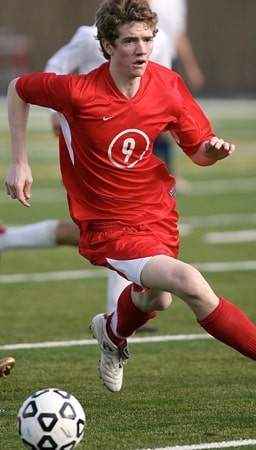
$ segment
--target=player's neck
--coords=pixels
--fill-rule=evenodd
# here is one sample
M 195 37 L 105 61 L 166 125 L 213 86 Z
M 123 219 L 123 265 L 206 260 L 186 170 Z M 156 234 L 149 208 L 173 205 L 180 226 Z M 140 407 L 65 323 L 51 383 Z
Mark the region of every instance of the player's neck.
M 128 98 L 131 98 L 135 96 L 140 86 L 141 77 L 128 78 L 122 76 L 113 70 L 109 69 L 114 82 L 121 93 Z

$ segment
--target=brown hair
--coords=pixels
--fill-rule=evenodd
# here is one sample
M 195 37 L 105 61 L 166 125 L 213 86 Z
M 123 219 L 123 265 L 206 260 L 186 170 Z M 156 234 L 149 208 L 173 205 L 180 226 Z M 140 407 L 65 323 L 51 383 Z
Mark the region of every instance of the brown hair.
M 104 0 L 98 10 L 96 14 L 97 38 L 99 40 L 104 57 L 109 60 L 110 56 L 106 52 L 103 47 L 101 42 L 104 37 L 111 45 L 114 45 L 115 40 L 119 37 L 119 32 L 118 28 L 122 25 L 132 22 L 145 22 L 152 31 L 154 36 L 158 31 L 156 27 L 158 19 L 156 13 L 151 10 L 147 0 Z

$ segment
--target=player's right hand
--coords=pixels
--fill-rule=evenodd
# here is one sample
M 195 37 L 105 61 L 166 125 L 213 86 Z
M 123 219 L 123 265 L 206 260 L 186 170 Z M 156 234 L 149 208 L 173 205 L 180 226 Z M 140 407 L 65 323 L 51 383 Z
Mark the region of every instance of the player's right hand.
M 30 207 L 31 206 L 28 200 L 30 200 L 32 196 L 31 192 L 31 188 L 33 181 L 31 170 L 29 164 L 12 164 L 12 165 L 8 173 L 5 181 L 6 191 L 7 195 L 10 195 L 12 199 L 16 199 L 26 207 Z

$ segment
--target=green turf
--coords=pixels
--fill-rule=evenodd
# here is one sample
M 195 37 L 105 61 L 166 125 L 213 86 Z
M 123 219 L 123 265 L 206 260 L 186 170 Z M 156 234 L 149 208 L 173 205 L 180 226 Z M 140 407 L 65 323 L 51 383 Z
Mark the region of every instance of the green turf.
M 12 355 L 18 360 L 11 376 L 1 380 L 0 426 L 1 432 L 0 449 L 14 450 L 23 448 L 15 428 L 17 411 L 26 397 L 36 390 L 46 387 L 57 387 L 69 390 L 81 401 L 87 416 L 87 430 L 80 450 L 127 450 L 256 438 L 256 411 L 255 364 L 213 339 L 191 341 L 130 344 L 131 358 L 125 369 L 124 386 L 119 394 L 111 394 L 102 386 L 97 373 L 98 350 L 97 345 L 0 351 L 0 356 Z M 204 242 L 205 233 L 253 229 L 256 224 L 249 221 L 248 215 L 255 214 L 255 200 L 256 184 L 250 189 L 235 189 L 237 179 L 255 183 L 256 147 L 255 120 L 221 119 L 214 121 L 216 132 L 237 143 L 236 155 L 209 168 L 200 168 L 193 165 L 181 152 L 177 152 L 176 161 L 179 173 L 191 182 L 191 191 L 177 198 L 182 223 L 188 223 L 195 216 L 202 216 L 202 223 L 193 227 L 189 235 L 182 237 L 180 256 L 183 260 L 195 263 L 256 260 L 256 242 L 213 244 Z M 0 344 L 4 345 L 31 342 L 79 340 L 90 338 L 88 326 L 93 315 L 105 310 L 106 278 L 102 276 L 94 279 L 1 284 L 1 313 Z M 68 218 L 65 196 L 59 177 L 57 143 L 49 130 L 30 130 L 28 142 L 34 178 L 32 207 L 27 210 L 4 194 L 4 179 L 9 163 L 8 149 L 10 145 L 7 131 L 2 130 L 0 176 L 2 187 L 0 195 L 2 221 L 9 224 L 29 223 L 50 218 Z M 79 256 L 76 249 L 64 247 L 53 249 L 27 250 L 14 250 L 1 254 L 0 275 L 8 274 L 93 269 L 91 265 Z M 255 302 L 255 271 L 204 273 L 216 292 L 225 296 L 240 306 L 256 323 Z M 203 333 L 192 314 L 179 299 L 174 298 L 173 305 L 155 319 L 160 335 L 173 334 Z M 221 223 L 204 225 L 203 218 L 227 214 L 244 215 L 244 221 L 227 225 Z M 207 187 L 207 181 L 220 183 L 228 179 L 228 188 L 218 193 Z M 205 187 L 201 195 L 193 195 L 193 189 L 200 181 Z

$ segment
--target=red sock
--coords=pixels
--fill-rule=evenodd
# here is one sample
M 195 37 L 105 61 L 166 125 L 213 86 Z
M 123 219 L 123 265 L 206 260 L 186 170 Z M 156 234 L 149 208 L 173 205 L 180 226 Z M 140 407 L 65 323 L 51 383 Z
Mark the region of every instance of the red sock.
M 210 334 L 217 339 L 237 350 L 244 355 L 256 361 L 256 327 L 240 309 L 233 304 L 229 302 L 222 297 L 219 297 L 220 300 L 218 305 L 215 309 L 209 316 L 202 320 L 198 320 L 198 323 Z
M 157 314 L 156 310 L 150 313 L 145 313 L 139 310 L 133 303 L 131 298 L 131 294 L 132 284 L 129 284 L 123 291 L 119 297 L 117 305 L 117 331 L 120 336 L 130 337 L 138 328 L 146 323 L 149 319 L 154 318 Z M 117 345 L 123 345 L 124 341 L 115 336 L 111 328 L 110 324 L 113 313 L 108 318 L 107 324 L 107 328 L 109 336 Z

